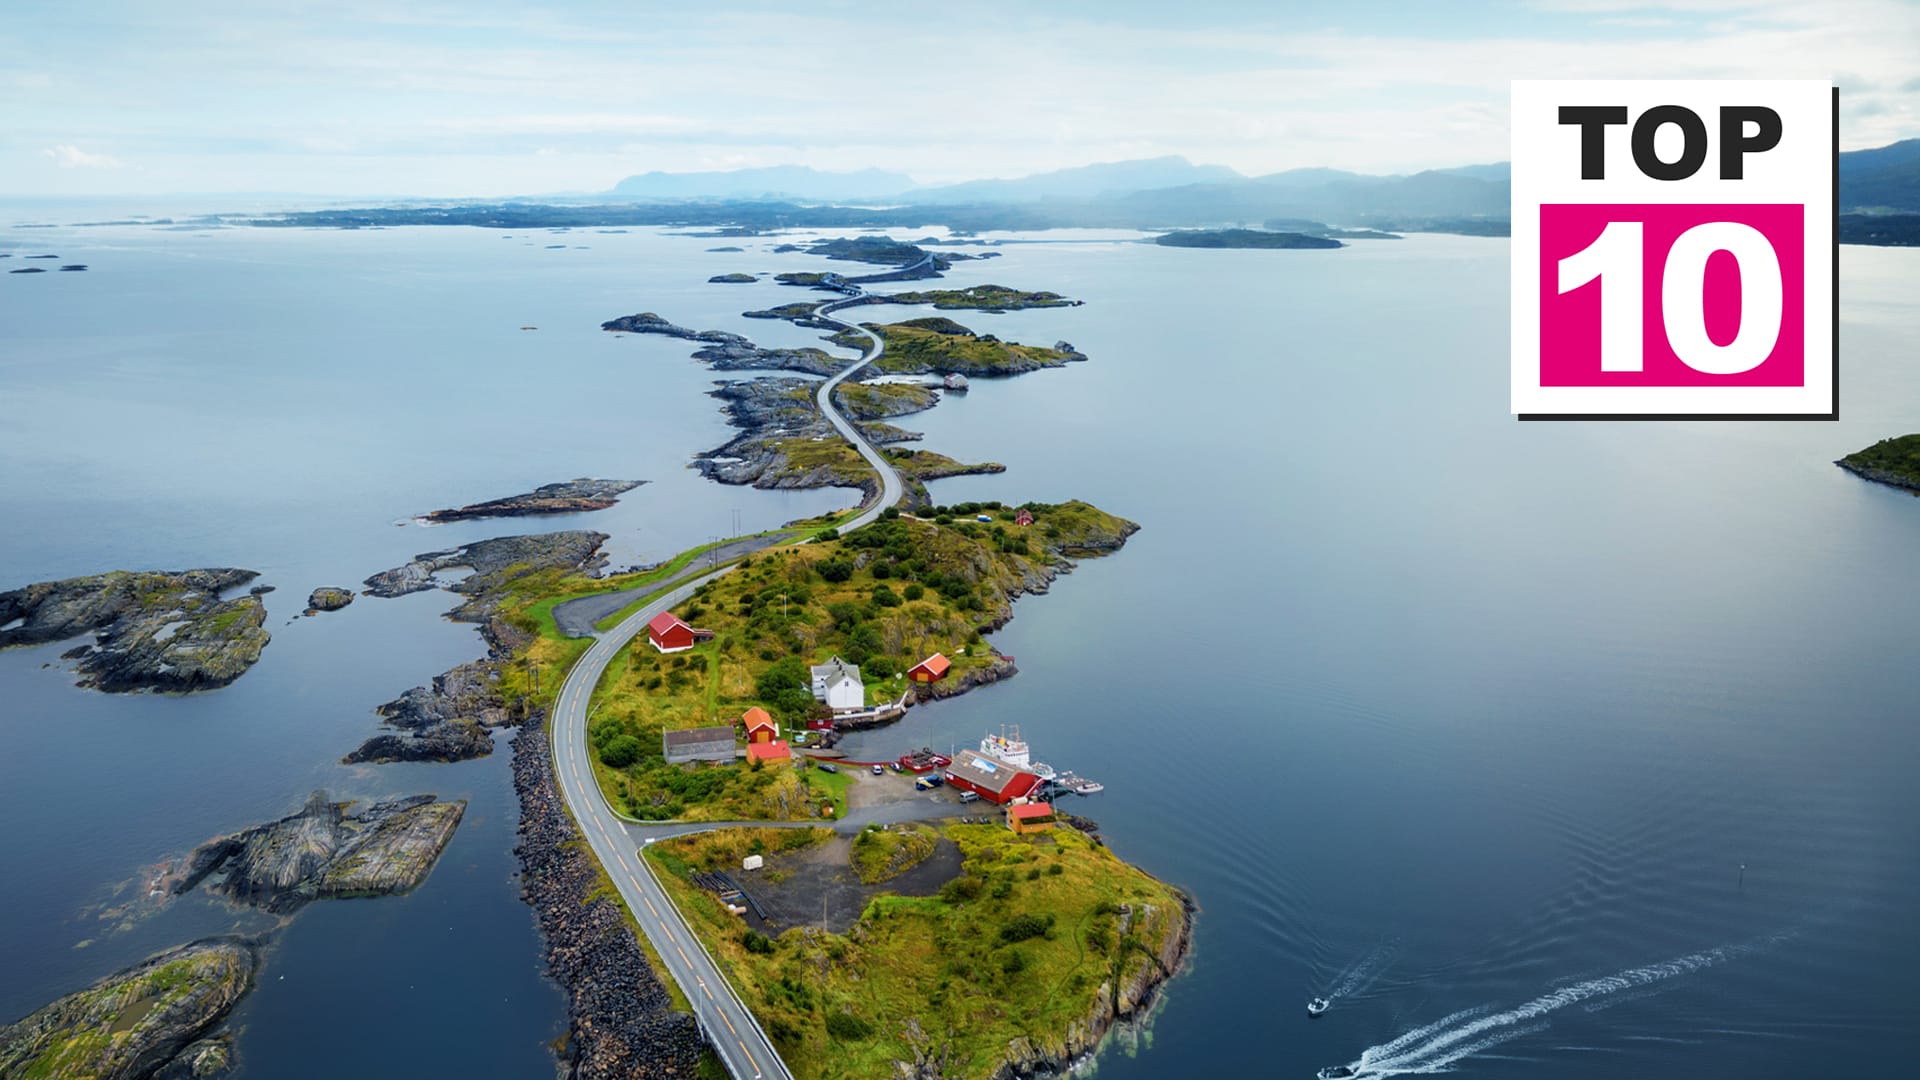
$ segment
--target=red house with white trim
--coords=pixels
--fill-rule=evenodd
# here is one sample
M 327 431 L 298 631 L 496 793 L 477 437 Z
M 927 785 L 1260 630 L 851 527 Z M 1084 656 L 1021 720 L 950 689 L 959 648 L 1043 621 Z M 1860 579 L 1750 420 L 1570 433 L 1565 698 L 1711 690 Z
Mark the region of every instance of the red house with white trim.
M 1034 518 L 1031 511 L 1023 508 L 1016 513 L 1015 522 L 1016 526 L 1031 526 L 1034 522 Z
M 746 709 L 742 719 L 748 744 L 769 744 L 780 741 L 778 725 L 764 709 L 757 706 Z
M 948 767 L 945 776 L 948 784 L 962 790 L 975 792 L 983 799 L 999 806 L 1028 795 L 1042 783 L 1039 775 L 968 750 L 962 750 Z
M 715 636 L 714 631 L 693 628 L 669 611 L 663 611 L 648 622 L 649 641 L 660 653 L 672 653 L 691 649 L 698 641 L 709 640 Z
M 907 676 L 911 682 L 927 684 L 938 681 L 946 676 L 951 667 L 951 662 L 942 654 L 936 653 L 917 664 L 908 671 Z

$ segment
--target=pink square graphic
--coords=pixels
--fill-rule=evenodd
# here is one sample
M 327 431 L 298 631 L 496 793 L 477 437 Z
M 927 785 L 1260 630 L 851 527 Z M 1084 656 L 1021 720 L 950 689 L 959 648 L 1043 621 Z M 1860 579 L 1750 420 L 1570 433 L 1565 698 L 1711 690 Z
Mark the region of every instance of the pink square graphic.
M 1792 387 L 1805 386 L 1805 258 L 1804 207 L 1798 204 L 1543 204 L 1540 209 L 1540 385 L 1571 387 L 1675 387 L 1720 386 Z M 1771 352 L 1754 368 L 1734 374 L 1713 374 L 1684 364 L 1670 339 L 1662 288 L 1670 251 L 1681 235 L 1697 225 L 1729 221 L 1753 228 L 1771 244 L 1778 261 L 1782 301 L 1780 327 Z M 1601 360 L 1601 290 L 1609 285 L 1603 276 L 1562 294 L 1558 287 L 1561 261 L 1590 248 L 1612 222 L 1641 222 L 1642 368 L 1638 371 L 1603 371 Z M 1704 270 L 1701 311 L 1707 336 L 1715 345 L 1726 346 L 1741 329 L 1743 286 L 1740 263 L 1724 249 L 1710 256 Z

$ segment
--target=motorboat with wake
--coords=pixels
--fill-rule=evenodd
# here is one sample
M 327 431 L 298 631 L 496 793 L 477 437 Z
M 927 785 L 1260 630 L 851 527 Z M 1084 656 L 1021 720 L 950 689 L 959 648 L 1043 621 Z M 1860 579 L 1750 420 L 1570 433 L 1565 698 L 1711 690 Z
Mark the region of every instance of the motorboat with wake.
M 1307 1014 L 1311 1017 L 1318 1017 L 1327 1011 L 1331 1004 L 1326 998 L 1317 997 L 1310 1000 L 1307 1004 Z
M 1320 1069 L 1316 1075 L 1319 1080 L 1347 1080 L 1361 1075 L 1358 1069 L 1351 1065 L 1336 1065 Z

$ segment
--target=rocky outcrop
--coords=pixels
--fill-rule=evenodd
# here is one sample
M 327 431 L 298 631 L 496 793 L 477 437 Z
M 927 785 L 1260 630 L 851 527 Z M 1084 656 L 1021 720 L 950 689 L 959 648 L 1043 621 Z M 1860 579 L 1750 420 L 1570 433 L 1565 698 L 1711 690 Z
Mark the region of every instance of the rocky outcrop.
M 496 688 L 499 655 L 463 664 L 435 678 L 430 687 L 415 687 L 375 710 L 395 732 L 373 736 L 343 759 L 348 763 L 387 763 L 399 761 L 461 761 L 490 754 L 494 744 L 489 728 L 516 722 Z
M 211 879 L 213 890 L 236 902 L 278 913 L 292 912 L 313 899 L 330 896 L 378 896 L 407 891 L 424 879 L 452 835 L 464 811 L 465 801 L 440 803 L 430 794 L 378 803 L 357 814 L 347 814 L 344 805 L 330 802 L 324 792 L 314 792 L 300 813 L 210 841 L 195 849 L 185 860 L 168 890 L 178 896 Z
M 77 660 L 82 684 L 113 693 L 146 689 L 185 692 L 212 689 L 232 683 L 257 662 L 271 635 L 264 629 L 265 607 L 255 594 L 223 601 L 220 594 L 251 582 L 258 573 L 244 569 L 219 568 L 182 571 L 130 572 L 123 571 L 32 585 L 0 594 L 0 648 L 45 643 L 92 633 L 94 641 L 62 655 Z
M 613 507 L 620 495 L 641 485 L 644 481 L 577 478 L 572 480 L 543 485 L 530 492 L 449 509 L 434 510 L 422 516 L 424 520 L 439 523 L 498 517 L 531 516 L 595 511 Z
M 546 569 L 588 571 L 603 565 L 606 559 L 597 552 L 609 534 L 577 530 L 542 534 L 502 537 L 481 540 L 456 549 L 421 554 L 405 565 L 370 576 L 364 583 L 368 595 L 389 598 L 434 588 L 446 588 L 470 598 L 469 603 L 455 611 L 453 618 L 478 622 L 487 612 L 473 608 L 475 601 L 484 600 L 515 574 Z M 441 571 L 465 568 L 474 572 L 458 582 L 449 583 L 434 576 Z
M 453 551 L 422 554 L 408 564 L 366 579 L 370 595 L 396 596 L 431 588 L 447 588 L 467 598 L 449 617 L 479 623 L 489 651 L 485 659 L 462 664 L 436 678 L 430 686 L 413 688 L 377 710 L 392 732 L 373 736 L 343 759 L 349 763 L 382 763 L 398 761 L 457 761 L 490 754 L 494 743 L 487 728 L 519 722 L 497 690 L 500 670 L 530 639 L 528 634 L 495 614 L 501 595 L 515 577 L 545 570 L 593 571 L 605 563 L 598 550 L 608 535 L 595 532 L 575 531 L 482 540 Z M 434 575 L 458 566 L 473 569 L 471 576 L 450 584 Z
M 229 1074 L 235 1066 L 231 1035 L 220 1034 L 191 1043 L 177 1054 L 154 1075 L 154 1080 L 208 1080 Z
M 760 347 L 741 335 L 715 330 L 695 331 L 673 324 L 653 313 L 647 312 L 611 320 L 601 325 L 605 331 L 662 335 L 703 343 L 692 355 L 718 371 L 743 370 L 791 370 L 817 375 L 830 375 L 840 370 L 848 362 L 817 348 L 769 349 Z
M 218 1072 L 193 1072 L 194 1062 L 212 1063 L 211 1050 L 194 1041 L 222 1019 L 251 987 L 258 960 L 253 943 L 237 937 L 203 939 L 158 955 L 100 981 L 92 987 L 64 997 L 0 1031 L 0 1077 L 89 1077 L 134 1080 L 155 1076 L 212 1076 Z
M 543 934 L 548 972 L 568 994 L 567 1075 L 583 1080 L 606 1078 L 695 1077 L 705 1044 L 691 1015 L 673 1010 L 671 997 L 636 940 L 636 931 L 604 887 L 604 877 L 580 837 L 557 792 L 544 720 L 525 723 L 513 739 L 512 773 L 521 808 L 516 853 L 520 861 L 524 898 L 534 909 Z
M 310 615 L 338 610 L 350 604 L 356 595 L 352 590 L 336 587 L 321 587 L 312 591 L 309 596 L 306 614 Z
M 855 420 L 878 420 L 913 414 L 933 408 L 939 401 L 940 395 L 930 387 L 914 383 L 842 383 L 834 392 L 835 405 L 848 417 Z
M 709 283 L 751 283 L 757 280 L 753 274 L 735 272 L 711 276 L 708 280 Z M 708 250 L 716 252 L 738 252 L 743 250 L 737 247 L 723 247 Z

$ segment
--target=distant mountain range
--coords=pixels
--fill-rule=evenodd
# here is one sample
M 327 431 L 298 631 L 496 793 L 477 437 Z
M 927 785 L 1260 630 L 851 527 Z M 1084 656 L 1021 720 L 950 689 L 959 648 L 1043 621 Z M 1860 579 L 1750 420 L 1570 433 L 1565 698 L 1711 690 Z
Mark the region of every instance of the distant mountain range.
M 1259 224 L 1271 219 L 1308 219 L 1340 225 L 1413 228 L 1458 226 L 1459 231 L 1480 232 L 1508 217 L 1511 173 L 1506 162 L 1430 170 L 1409 175 L 1374 176 L 1323 168 L 1303 168 L 1251 178 L 1220 165 L 1196 165 L 1181 157 L 1162 157 L 1057 170 L 1020 178 L 984 180 L 941 186 L 918 186 L 903 174 L 874 170 L 836 174 L 795 166 L 710 173 L 651 173 L 623 180 L 610 195 L 621 201 L 729 200 L 754 199 L 927 208 L 931 215 L 973 228 L 1070 226 L 1161 228 Z M 1840 155 L 1842 211 L 1920 213 L 1920 138 Z

